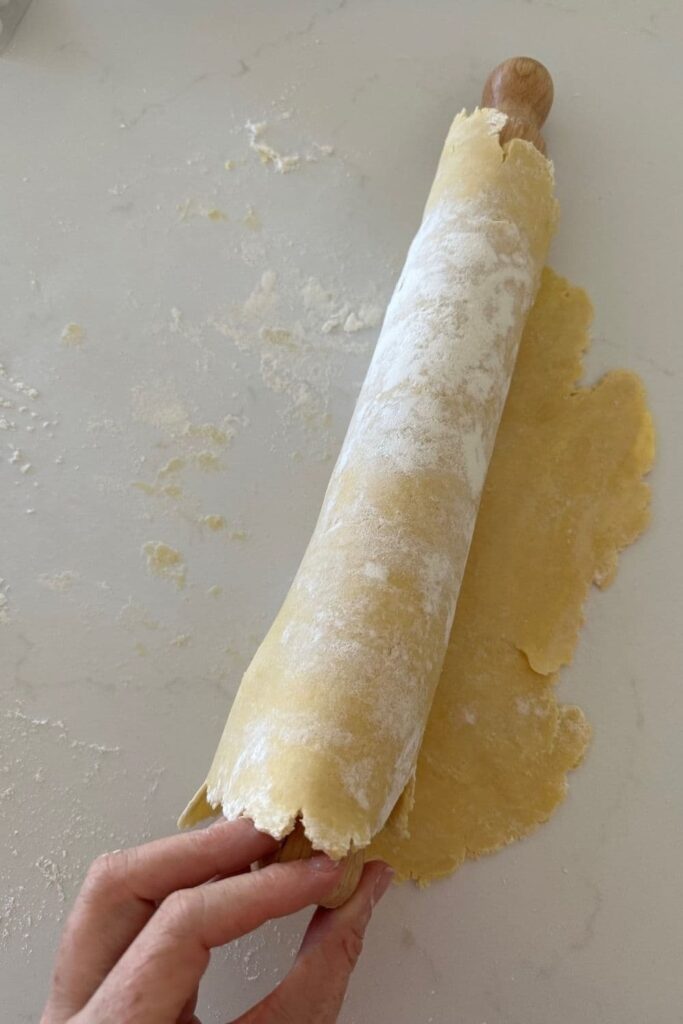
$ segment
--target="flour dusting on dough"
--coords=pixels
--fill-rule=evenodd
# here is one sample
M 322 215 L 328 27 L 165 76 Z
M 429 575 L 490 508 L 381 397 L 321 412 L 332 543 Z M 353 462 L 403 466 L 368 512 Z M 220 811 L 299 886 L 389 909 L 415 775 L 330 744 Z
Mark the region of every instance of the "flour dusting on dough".
M 524 319 L 532 302 L 555 217 L 551 166 L 530 144 L 521 144 L 506 157 L 492 132 L 500 122 L 499 114 L 480 110 L 469 118 L 456 118 L 444 151 L 446 162 L 475 139 L 482 166 L 469 193 L 444 188 L 427 211 L 395 291 L 309 546 L 280 614 L 244 676 L 208 780 L 206 800 L 230 817 L 246 814 L 262 829 L 281 836 L 300 814 L 313 845 L 339 857 L 353 844 L 362 848 L 385 821 L 413 773 L 423 731 L 446 648 L 485 473 L 513 367 Z M 261 281 L 258 304 L 272 296 L 271 281 Z M 299 340 L 294 333 L 273 340 L 283 350 Z M 340 326 L 352 335 L 357 322 L 347 313 Z M 517 184 L 532 182 L 517 205 Z M 261 364 L 273 388 L 277 379 Z

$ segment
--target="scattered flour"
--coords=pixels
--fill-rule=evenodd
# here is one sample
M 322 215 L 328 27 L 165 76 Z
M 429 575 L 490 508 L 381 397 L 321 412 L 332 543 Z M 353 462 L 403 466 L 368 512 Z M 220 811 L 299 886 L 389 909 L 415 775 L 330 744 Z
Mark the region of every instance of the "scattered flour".
M 61 572 L 53 574 L 44 573 L 39 575 L 38 580 L 40 585 L 49 590 L 59 592 L 64 592 L 70 590 L 79 579 L 79 574 L 72 570 L 64 570 Z
M 9 374 L 4 364 L 0 363 L 0 380 L 7 384 L 14 392 L 33 401 L 39 398 L 40 394 L 38 390 L 34 387 L 27 385 L 24 381 Z
M 0 713 L 0 828 L 3 838 L 3 856 L 0 861 L 0 948 L 16 945 L 27 959 L 32 953 L 32 932 L 49 929 L 62 920 L 91 859 L 102 850 L 126 845 L 126 837 L 112 831 L 106 806 L 125 783 L 126 767 L 121 747 L 80 739 L 63 720 L 28 714 L 20 703 Z M 64 778 L 72 779 L 67 800 L 64 798 Z M 92 796 L 97 785 L 97 800 Z
M 269 121 L 255 121 L 247 120 L 245 127 L 249 141 L 249 148 L 256 153 L 263 164 L 272 166 L 277 173 L 285 174 L 301 167 L 302 163 L 315 163 L 334 154 L 334 149 L 331 145 L 314 143 L 302 154 L 297 151 L 287 154 L 280 152 L 264 138 L 266 132 L 270 127 Z M 282 114 L 279 120 L 289 120 L 288 114 Z
M 0 859 L 0 941 L 16 940 L 28 955 L 32 928 L 42 931 L 58 918 L 72 898 L 90 859 L 101 850 L 130 844 L 131 836 L 114 834 L 109 823 L 111 808 L 130 787 L 122 748 L 82 739 L 59 718 L 33 717 L 19 708 L 0 713 L 0 827 L 7 856 Z M 234 331 L 235 345 L 256 354 L 255 371 L 272 391 L 284 396 L 288 404 L 283 420 L 308 426 L 315 437 L 326 418 L 335 354 L 365 353 L 374 339 L 367 334 L 381 319 L 381 311 L 365 293 L 356 300 L 313 281 L 301 281 L 290 291 L 288 267 L 280 280 L 259 255 L 257 283 L 240 308 L 219 317 L 222 326 Z M 190 502 L 185 492 L 196 469 L 215 470 L 224 465 L 223 453 L 249 421 L 231 413 L 208 424 L 191 409 L 181 386 L 164 377 L 138 381 L 131 391 L 132 418 L 158 432 L 150 443 L 149 481 L 135 485 L 153 495 L 162 495 L 186 510 Z M 17 475 L 16 486 L 30 487 L 32 467 L 41 463 L 33 448 L 57 426 L 57 418 L 43 412 L 40 390 L 0 366 L 0 428 L 15 442 L 7 453 L 17 474 L 29 475 L 25 482 Z M 265 124 L 254 133 L 252 150 L 278 175 L 331 156 L 333 147 L 314 144 L 280 152 L 264 138 Z M 153 653 L 162 646 L 184 647 L 192 642 L 188 632 L 174 636 L 131 598 L 119 611 L 119 625 L 148 631 L 149 647 L 139 643 L 139 654 Z M 148 570 L 183 587 L 186 576 L 185 560 L 181 552 L 160 541 L 149 541 L 143 548 Z M 182 220 L 201 217 L 217 226 L 195 226 L 221 238 L 230 236 L 233 228 L 223 233 L 219 225 L 229 218 L 217 201 L 190 200 L 180 211 Z M 203 523 L 207 544 L 247 538 L 246 530 L 232 529 L 223 516 L 193 511 L 187 521 Z M 197 345 L 214 328 L 208 319 L 192 325 L 176 307 L 163 328 Z M 68 569 L 38 575 L 37 585 L 60 596 L 79 584 L 79 573 Z M 125 418 L 104 417 L 86 428 L 96 443 L 111 434 L 127 440 Z M 255 245 L 262 220 L 251 205 L 236 214 L 226 205 L 243 234 Z M 88 341 L 86 330 L 78 323 L 67 323 L 61 331 L 61 344 L 77 348 Z M 0 623 L 10 622 L 10 604 L 6 586 L 0 579 Z M 73 452 L 58 450 L 50 460 L 68 471 Z M 163 768 L 155 770 L 142 799 L 153 799 Z M 20 439 L 8 433 L 23 430 L 32 436 L 23 453 Z M 205 591 L 210 598 L 220 598 L 223 588 L 216 583 Z M 66 777 L 74 782 L 65 801 L 63 786 Z M 111 195 L 120 195 L 128 186 L 111 187 Z M 238 161 L 226 160 L 225 171 L 234 170 Z M 25 864 L 21 862 L 27 849 L 34 851 Z M 216 540 L 207 531 L 222 533 Z
M 4 579 L 0 578 L 0 625 L 4 625 L 10 622 L 9 600 L 7 594 L 9 587 Z
M 315 278 L 308 277 L 296 280 L 296 272 L 288 271 L 288 284 L 281 284 L 275 270 L 269 268 L 260 272 L 256 283 L 243 302 L 210 318 L 209 325 L 226 337 L 241 351 L 258 357 L 257 368 L 262 384 L 276 395 L 283 396 L 286 403 L 278 408 L 285 428 L 295 424 L 305 429 L 308 439 L 308 454 L 325 457 L 329 454 L 330 436 L 329 400 L 335 377 L 346 364 L 349 355 L 367 353 L 374 339 L 374 331 L 382 319 L 382 305 L 368 297 L 354 302 L 338 289 L 328 287 Z
M 17 449 L 13 449 L 8 459 L 8 463 L 16 467 L 21 474 L 25 475 L 31 471 L 32 467 L 31 463 L 21 450 Z
M 177 205 L 178 217 L 179 221 L 186 222 L 194 218 L 204 218 L 215 223 L 227 222 L 229 219 L 228 215 L 221 209 L 211 204 L 210 205 L 192 197 Z
M 184 403 L 178 396 L 172 379 L 156 380 L 146 385 L 137 383 L 131 390 L 131 396 L 134 419 L 166 431 L 172 434 L 182 432 L 190 422 L 190 415 Z
M 268 122 L 259 122 L 247 121 L 245 129 L 249 137 L 249 147 L 257 153 L 262 163 L 266 165 L 272 165 L 277 172 L 283 174 L 298 168 L 301 163 L 301 157 L 298 153 L 286 154 L 280 153 L 276 150 L 263 139 L 264 133 L 268 127 Z
M 160 629 L 161 625 L 157 619 L 153 618 L 148 609 L 138 604 L 130 597 L 127 602 L 120 609 L 117 616 L 117 623 L 127 630 L 142 628 L 148 631 L 156 631 Z
M 205 473 L 216 473 L 223 467 L 222 454 L 249 422 L 246 416 L 227 413 L 215 422 L 195 422 L 186 404 L 178 395 L 171 381 L 155 381 L 148 385 L 138 384 L 133 387 L 131 394 L 133 417 L 156 428 L 161 436 L 153 448 L 153 459 L 158 459 L 157 451 L 174 447 L 176 454 L 164 458 L 157 467 L 152 478 L 131 481 L 131 486 L 146 495 L 169 500 L 184 518 L 195 520 L 200 513 L 202 503 L 192 493 L 192 469 Z M 195 335 L 197 329 L 186 323 L 179 310 L 173 309 L 172 314 L 172 329 L 184 335 L 188 331 Z M 148 463 L 147 457 L 140 462 Z
M 266 269 L 261 275 L 258 282 L 243 304 L 242 309 L 243 316 L 248 319 L 259 319 L 271 312 L 279 300 L 276 290 L 277 276 L 274 270 Z

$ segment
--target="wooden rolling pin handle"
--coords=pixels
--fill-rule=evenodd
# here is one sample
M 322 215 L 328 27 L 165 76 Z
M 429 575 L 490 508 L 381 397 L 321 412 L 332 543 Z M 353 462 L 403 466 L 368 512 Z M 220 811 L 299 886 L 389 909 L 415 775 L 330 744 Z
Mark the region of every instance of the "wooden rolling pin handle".
M 552 78 L 543 64 L 531 58 L 517 57 L 506 60 L 495 68 L 488 77 L 482 93 L 482 106 L 495 108 L 508 115 L 508 121 L 501 133 L 501 144 L 513 138 L 519 138 L 532 142 L 540 152 L 545 153 L 545 143 L 541 134 L 541 128 L 547 117 L 552 105 L 554 92 Z
M 355 890 L 360 880 L 364 865 L 364 856 L 363 851 L 351 851 L 344 860 L 344 873 L 339 884 L 329 897 L 320 904 L 324 907 L 330 909 L 341 906 L 348 900 Z M 310 858 L 315 852 L 304 832 L 301 822 L 297 822 L 294 830 L 283 842 L 279 849 L 263 863 L 285 862 Z

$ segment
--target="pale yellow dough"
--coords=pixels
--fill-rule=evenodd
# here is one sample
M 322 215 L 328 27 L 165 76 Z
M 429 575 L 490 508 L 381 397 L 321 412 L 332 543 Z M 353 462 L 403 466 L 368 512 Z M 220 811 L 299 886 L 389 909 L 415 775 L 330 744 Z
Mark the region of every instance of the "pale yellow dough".
M 575 391 L 591 308 L 586 296 L 547 271 L 529 322 L 490 468 L 491 455 L 525 319 L 534 301 L 556 215 L 551 165 L 530 144 L 515 140 L 502 149 L 497 138 L 505 116 L 490 110 L 456 118 L 447 140 L 422 222 L 394 296 L 311 542 L 284 604 L 243 679 L 206 781 L 180 820 L 185 827 L 221 811 L 229 818 L 248 816 L 262 830 L 282 839 L 300 817 L 313 846 L 339 857 L 355 846 L 389 859 L 400 876 L 428 880 L 526 833 L 548 817 L 565 792 L 565 772 L 579 762 L 590 732 L 581 712 L 553 700 L 554 673 L 571 658 L 590 581 L 606 584 L 614 571 L 617 552 L 635 537 L 646 522 L 648 493 L 641 479 L 652 459 L 653 435 L 639 380 L 628 373 L 609 374 L 595 389 Z M 485 477 L 485 492 L 471 549 L 470 543 Z
M 409 837 L 401 839 L 386 830 L 374 842 L 369 854 L 387 858 L 401 878 L 411 877 L 425 882 L 453 871 L 466 858 L 488 853 L 532 831 L 549 817 L 566 793 L 566 773 L 580 761 L 591 733 L 580 709 L 558 704 L 553 693 L 558 669 L 572 658 L 582 620 L 582 607 L 592 581 L 606 587 L 615 572 L 618 552 L 638 536 L 648 520 L 649 490 L 642 480 L 654 456 L 654 434 L 640 379 L 629 372 L 610 372 L 593 388 L 577 388 L 592 310 L 586 294 L 547 270 L 523 336 L 518 361 L 489 470 L 447 654 L 417 766 L 415 801 L 408 823 Z
M 395 291 L 309 546 L 282 608 L 245 674 L 205 783 L 180 820 L 188 826 L 220 810 L 229 820 L 243 815 L 278 839 L 288 834 L 299 817 L 313 846 L 335 856 L 367 846 L 389 819 L 401 827 L 410 806 L 417 756 L 445 655 L 481 493 L 526 317 L 535 297 L 557 212 L 551 164 L 530 144 L 516 139 L 502 148 L 498 136 L 507 119 L 496 109 L 458 115 L 449 132 L 423 219 Z

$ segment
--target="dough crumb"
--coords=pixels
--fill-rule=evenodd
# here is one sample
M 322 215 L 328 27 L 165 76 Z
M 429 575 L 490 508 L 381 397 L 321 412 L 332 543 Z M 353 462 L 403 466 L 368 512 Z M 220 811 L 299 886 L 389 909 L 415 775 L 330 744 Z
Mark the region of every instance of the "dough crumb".
M 163 466 L 159 470 L 157 474 L 157 479 L 163 479 L 177 473 L 184 468 L 186 464 L 185 459 L 178 457 L 173 457 Z
M 200 517 L 199 522 L 202 525 L 206 526 L 212 531 L 217 532 L 226 528 L 226 520 L 222 515 L 216 514 L 208 514 Z
M 143 545 L 142 550 L 146 557 L 148 570 L 154 574 L 172 580 L 180 590 L 185 586 L 186 578 L 186 568 L 183 557 L 179 552 L 163 542 L 148 541 Z
M 214 453 L 206 450 L 194 454 L 193 460 L 200 469 L 206 472 L 217 472 L 220 468 L 220 462 L 218 458 Z
M 84 341 L 86 337 L 86 333 L 83 327 L 75 322 L 72 322 L 65 325 L 61 333 L 61 339 L 64 344 L 71 347 L 80 346 Z
M 252 205 L 248 205 L 247 210 L 243 218 L 243 224 L 251 230 L 254 231 L 260 230 L 262 223 L 258 214 Z
M 194 197 L 190 197 L 175 206 L 178 213 L 178 220 L 181 222 L 186 222 L 194 218 L 204 218 L 216 223 L 221 222 L 227 222 L 229 219 L 229 215 L 219 208 L 205 203 Z
M 178 648 L 187 647 L 191 642 L 191 634 L 182 633 L 173 638 L 170 642 L 170 646 Z
M 238 417 L 229 415 L 224 418 L 222 428 L 210 423 L 198 424 L 188 423 L 183 433 L 188 437 L 197 437 L 210 441 L 216 445 L 224 447 L 233 439 L 237 431 L 237 425 L 241 425 L 242 421 Z

